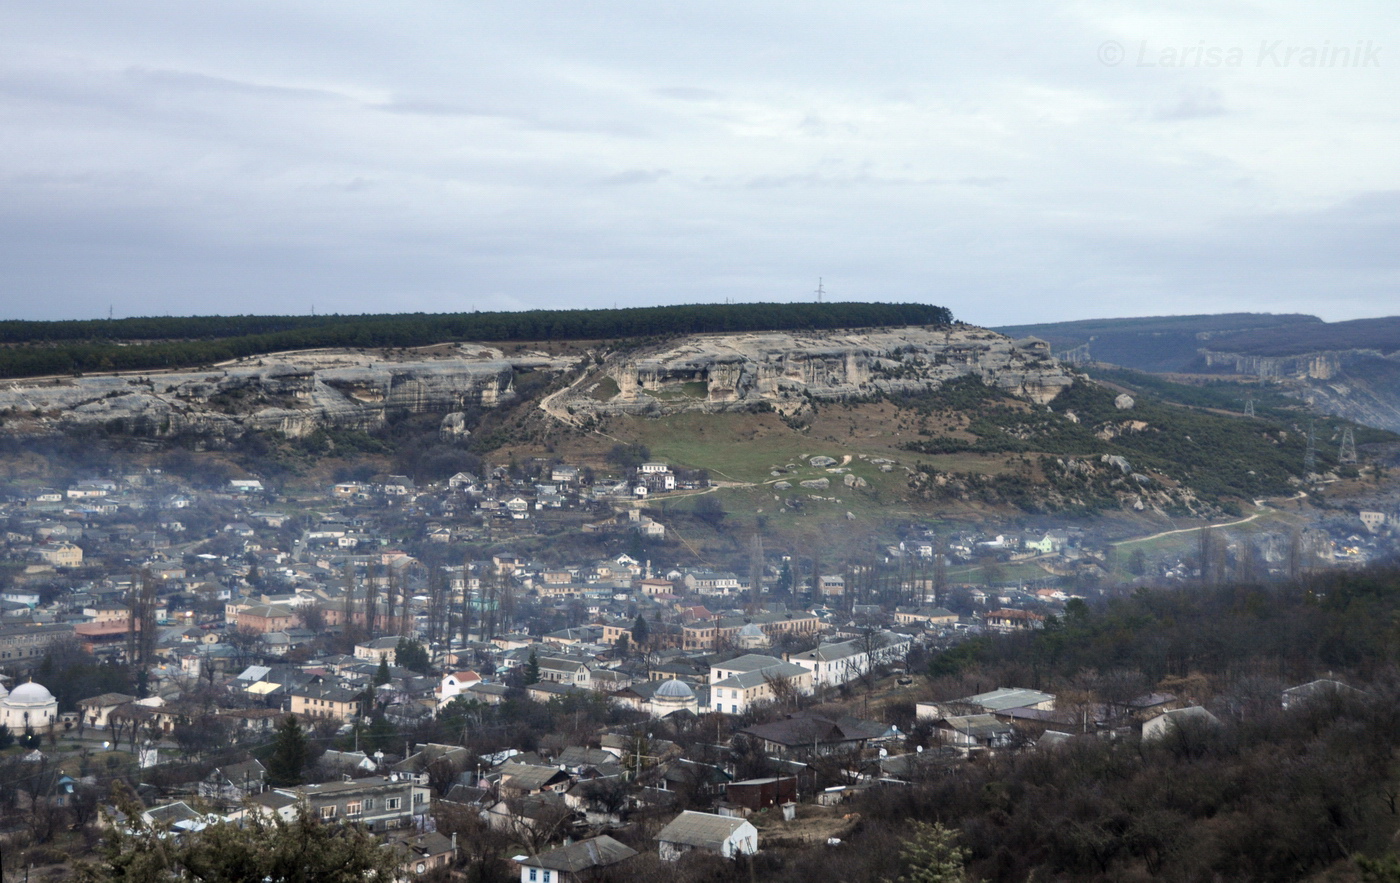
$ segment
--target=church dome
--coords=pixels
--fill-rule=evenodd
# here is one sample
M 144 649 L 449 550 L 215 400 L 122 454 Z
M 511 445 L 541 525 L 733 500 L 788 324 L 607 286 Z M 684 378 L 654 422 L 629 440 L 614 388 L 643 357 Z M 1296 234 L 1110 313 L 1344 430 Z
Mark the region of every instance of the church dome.
M 694 693 L 688 685 L 679 679 L 670 679 L 661 685 L 654 694 L 654 698 L 684 701 L 694 700 Z
M 4 700 L 9 706 L 30 705 L 48 705 L 56 701 L 48 689 L 38 683 L 30 682 L 16 686 Z

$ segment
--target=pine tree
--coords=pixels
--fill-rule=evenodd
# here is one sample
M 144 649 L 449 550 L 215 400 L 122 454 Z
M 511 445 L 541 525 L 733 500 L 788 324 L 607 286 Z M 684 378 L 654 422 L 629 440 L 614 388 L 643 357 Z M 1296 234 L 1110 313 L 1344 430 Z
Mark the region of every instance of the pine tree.
M 645 647 L 649 639 L 649 627 L 644 615 L 639 613 L 634 623 L 631 633 L 633 643 L 640 649 Z
M 373 684 L 377 687 L 388 683 L 393 679 L 390 670 L 387 660 L 387 654 L 381 654 L 379 666 L 374 677 Z
M 536 653 L 532 650 L 529 658 L 524 668 L 524 682 L 527 686 L 540 682 L 540 667 Z
M 278 728 L 274 738 L 273 749 L 266 766 L 269 783 L 280 786 L 294 786 L 303 782 L 303 771 L 309 758 L 309 746 L 307 736 L 294 715 L 289 715 Z
M 896 883 L 963 883 L 966 879 L 964 863 L 969 852 L 956 844 L 957 831 L 945 827 L 940 823 L 931 824 L 914 820 L 913 824 L 914 834 L 905 841 L 900 853 L 907 872 L 899 876 Z
M 397 879 L 403 857 L 384 847 L 368 829 L 358 825 L 325 824 L 302 805 L 291 822 L 254 813 L 237 823 L 216 823 L 173 839 L 163 826 L 142 822 L 141 805 L 132 794 L 118 796 L 118 808 L 127 815 L 128 823 L 108 826 L 98 862 L 79 862 L 73 870 L 78 883 L 142 883 L 153 880 L 240 881 L 244 880 L 317 881 L 336 883 Z
M 421 673 L 426 673 L 431 665 L 427 652 L 419 642 L 404 638 L 400 638 L 397 645 L 395 657 L 397 666 Z

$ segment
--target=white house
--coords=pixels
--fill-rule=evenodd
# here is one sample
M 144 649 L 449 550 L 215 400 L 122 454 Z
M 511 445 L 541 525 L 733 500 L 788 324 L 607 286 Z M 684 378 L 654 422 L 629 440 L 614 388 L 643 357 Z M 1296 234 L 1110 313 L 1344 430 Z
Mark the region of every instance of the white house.
M 758 833 L 756 828 L 745 819 L 691 811 L 685 811 L 669 823 L 658 833 L 659 857 L 664 861 L 678 861 L 682 855 L 693 850 L 705 851 L 732 859 L 739 854 L 752 855 L 758 851 Z
M 799 694 L 809 694 L 812 690 L 812 675 L 807 668 L 769 656 L 749 654 L 725 662 L 712 665 L 709 676 L 712 708 L 717 713 L 741 714 L 754 704 L 773 701 L 779 698 L 774 691 L 774 687 L 784 682 Z
M 482 682 L 482 678 L 477 673 L 470 671 L 448 672 L 442 679 L 437 691 L 438 710 L 459 696 L 466 695 L 466 691 L 473 686 Z
M 863 676 L 875 667 L 900 659 L 908 652 L 912 640 L 909 636 L 887 631 L 883 631 L 843 642 L 823 644 L 812 650 L 788 655 L 787 660 L 812 672 L 813 686 L 837 686 Z
M 1219 719 L 1203 707 L 1194 706 L 1168 711 L 1144 723 L 1142 731 L 1143 742 L 1158 740 L 1167 737 L 1177 726 L 1188 726 L 1217 727 L 1221 725 Z

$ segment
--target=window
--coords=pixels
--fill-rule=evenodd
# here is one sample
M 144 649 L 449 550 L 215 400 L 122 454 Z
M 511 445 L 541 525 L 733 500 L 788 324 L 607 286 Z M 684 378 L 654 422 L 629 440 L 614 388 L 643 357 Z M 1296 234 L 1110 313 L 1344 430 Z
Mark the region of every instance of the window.
M 330 820 L 335 818 L 337 813 L 337 807 L 334 805 L 320 807 L 320 818 L 324 820 Z
M 346 816 L 356 816 L 361 814 L 361 801 L 351 801 L 347 803 L 346 810 Z
M 537 869 L 532 868 L 529 872 L 529 879 L 530 883 L 536 883 L 538 877 L 538 873 Z
M 367 812 L 373 809 L 374 802 L 372 798 L 365 798 L 363 801 L 363 809 Z
M 545 870 L 543 876 L 543 883 L 551 883 L 551 879 L 552 873 L 550 870 Z
M 401 802 L 401 798 L 386 798 L 386 809 L 391 810 L 396 810 L 400 808 Z

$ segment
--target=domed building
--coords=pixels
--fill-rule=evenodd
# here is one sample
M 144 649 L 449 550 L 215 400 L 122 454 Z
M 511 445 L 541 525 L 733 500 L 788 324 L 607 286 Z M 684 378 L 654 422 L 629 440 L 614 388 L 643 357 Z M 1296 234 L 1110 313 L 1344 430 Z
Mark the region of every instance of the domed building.
M 663 718 L 676 712 L 684 710 L 698 715 L 698 699 L 690 686 L 678 679 L 670 679 L 661 684 L 654 692 L 650 704 L 650 712 L 654 717 Z
M 770 643 L 769 638 L 756 623 L 748 623 L 739 629 L 735 637 L 735 644 L 740 649 L 747 650 L 766 649 Z
M 17 686 L 0 700 L 0 724 L 5 724 L 14 735 L 20 735 L 28 729 L 36 733 L 44 733 L 56 725 L 58 720 L 58 703 L 49 690 L 40 684 L 31 681 Z

